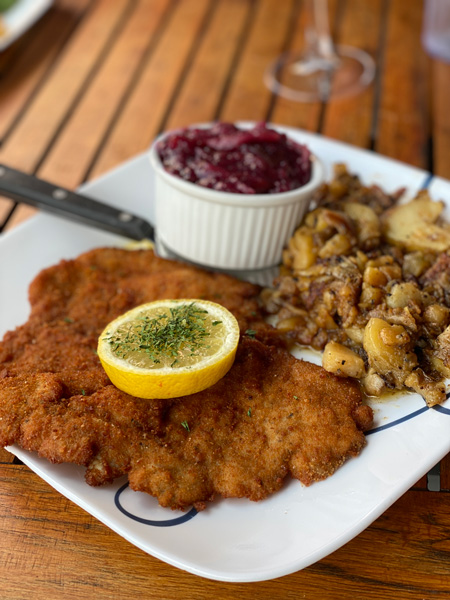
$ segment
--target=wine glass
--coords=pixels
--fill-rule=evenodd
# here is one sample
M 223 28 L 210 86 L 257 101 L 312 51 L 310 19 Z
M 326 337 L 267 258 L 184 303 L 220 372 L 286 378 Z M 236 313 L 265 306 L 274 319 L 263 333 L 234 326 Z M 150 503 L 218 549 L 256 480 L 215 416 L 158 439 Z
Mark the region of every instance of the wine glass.
M 264 77 L 265 84 L 271 91 L 290 100 L 302 102 L 324 101 L 358 93 L 370 84 L 375 75 L 375 64 L 372 58 L 361 49 L 348 46 L 334 44 L 330 34 L 327 0 L 306 0 L 307 22 L 305 29 L 305 47 L 303 51 L 283 54 L 267 68 Z

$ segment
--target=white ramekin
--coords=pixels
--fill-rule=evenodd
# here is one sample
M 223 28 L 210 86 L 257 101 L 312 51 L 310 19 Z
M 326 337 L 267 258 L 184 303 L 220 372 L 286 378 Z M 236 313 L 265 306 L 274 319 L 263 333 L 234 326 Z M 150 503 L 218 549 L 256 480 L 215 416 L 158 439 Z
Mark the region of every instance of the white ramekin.
M 259 269 L 274 266 L 281 262 L 283 248 L 306 212 L 312 195 L 324 180 L 324 168 L 317 156 L 312 156 L 312 173 L 310 181 L 302 187 L 287 192 L 272 194 L 242 194 L 217 191 L 184 180 L 167 172 L 162 164 L 155 146 L 162 137 L 155 141 L 150 150 L 150 161 L 155 173 L 155 211 L 157 235 L 165 247 L 180 257 L 203 266 L 237 270 Z

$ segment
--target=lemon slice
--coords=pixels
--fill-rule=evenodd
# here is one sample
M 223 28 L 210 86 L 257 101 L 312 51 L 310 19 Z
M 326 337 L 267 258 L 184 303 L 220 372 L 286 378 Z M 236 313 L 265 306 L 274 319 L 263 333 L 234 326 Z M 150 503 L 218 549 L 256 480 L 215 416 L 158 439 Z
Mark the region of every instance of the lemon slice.
M 112 383 L 121 390 L 136 397 L 160 399 L 177 397 L 198 392 L 211 386 L 224 376 L 233 364 L 239 339 L 239 327 L 236 319 L 225 307 L 209 301 L 190 299 L 156 301 L 136 307 L 111 322 L 100 335 L 98 345 L 98 355 L 104 368 Z

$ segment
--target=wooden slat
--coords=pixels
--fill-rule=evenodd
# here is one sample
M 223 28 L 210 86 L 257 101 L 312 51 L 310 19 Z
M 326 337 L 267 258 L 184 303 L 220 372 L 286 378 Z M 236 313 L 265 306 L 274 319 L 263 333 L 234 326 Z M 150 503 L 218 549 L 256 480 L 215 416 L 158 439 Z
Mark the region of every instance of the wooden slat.
M 0 197 L 0 227 L 3 225 L 4 221 L 10 212 L 11 209 L 13 205 L 13 202 L 6 198 Z
M 15 57 L 20 48 L 16 47 L 17 41 L 16 44 L 12 44 L 7 48 L 0 52 L 0 76 L 4 76 L 5 72 L 9 70 L 11 63 L 14 63 Z
M 196 123 L 210 121 L 215 118 L 231 66 L 249 16 L 251 5 L 250 0 L 220 0 L 204 37 L 182 88 L 179 93 L 165 125 L 165 129 L 171 129 Z
M 13 455 L 5 449 L 4 448 L 0 448 L 0 463 L 12 463 L 14 459 L 14 455 Z
M 3 77 L 13 66 L 17 58 L 20 54 L 25 46 L 29 43 L 34 34 L 34 32 L 38 27 L 38 26 L 30 30 L 25 33 L 17 39 L 10 45 L 2 51 L 0 53 L 0 77 Z
M 102 65 L 89 88 L 66 123 L 64 129 L 46 158 L 45 162 L 39 170 L 39 176 L 69 188 L 75 188 L 82 182 L 111 123 L 113 118 L 121 104 L 153 36 L 167 7 L 169 0 L 141 0 L 133 9 L 123 29 L 119 34 L 110 53 Z
M 290 21 L 295 13 L 295 4 L 290 0 L 285 0 L 281 2 L 274 2 L 270 0 L 260 0 L 257 4 L 245 45 L 224 103 L 220 118 L 225 121 L 246 120 L 266 120 L 268 115 L 272 96 L 270 91 L 265 86 L 263 80 L 264 72 L 271 61 L 282 52 L 286 35 L 289 29 Z
M 168 22 L 138 81 L 120 115 L 114 128 L 106 141 L 105 146 L 91 172 L 91 178 L 99 175 L 147 148 L 159 130 L 165 114 L 175 92 L 179 81 L 183 74 L 187 58 L 201 31 L 211 3 L 207 0 L 184 0 L 174 5 Z
M 423 5 L 422 0 L 412 0 L 408 3 L 401 0 L 391 0 L 386 28 L 385 52 L 382 67 L 380 104 L 377 119 L 375 150 L 383 154 L 426 169 L 429 163 L 428 148 L 429 129 L 428 120 L 430 74 L 427 68 L 428 60 L 420 43 L 420 35 L 422 23 Z
M 346 600 L 353 597 L 368 600 L 396 600 L 400 597 L 415 600 L 450 597 L 450 564 L 448 560 L 450 532 L 450 506 L 447 495 L 430 492 L 409 492 L 362 534 L 328 557 L 304 570 L 273 581 L 255 583 L 235 584 L 206 580 L 168 566 L 134 547 L 52 489 L 24 466 L 0 465 L 0 494 L 2 543 L 0 547 L 0 580 L 3 600 L 29 600 L 30 594 L 36 600 L 63 598 L 90 600 L 95 596 L 107 599 L 136 600 L 149 598 L 210 600 L 253 599 L 294 598 Z
M 8 221 L 5 227 L 4 231 L 11 231 L 14 227 L 27 220 L 31 217 L 37 214 L 38 210 L 30 206 L 22 204 L 17 206 L 13 213 L 11 217 Z
M 28 172 L 34 171 L 55 137 L 77 98 L 82 92 L 94 67 L 115 29 L 120 23 L 123 14 L 128 4 L 127 0 L 99 0 L 88 13 L 65 49 L 44 85 L 19 123 L 0 151 L 0 160 L 12 166 Z
M 60 52 L 64 44 L 91 0 L 59 0 L 55 5 L 43 18 L 41 23 L 35 29 L 34 33 L 21 48 L 22 50 L 8 71 L 3 75 L 0 85 L 1 104 L 0 117 L 0 139 L 4 138 L 7 132 L 11 130 L 16 120 L 29 101 L 31 96 L 38 86 Z
M 425 476 L 421 477 L 412 487 L 412 489 L 426 491 L 428 488 L 428 482 L 426 474 Z
M 433 86 L 432 90 L 433 124 L 433 165 L 435 174 L 445 178 L 450 179 L 450 114 L 449 108 L 450 86 L 450 65 L 436 60 L 432 60 Z
M 450 491 L 450 453 L 440 462 L 440 480 L 441 490 Z
M 446 598 L 450 591 L 450 567 L 446 559 L 450 548 L 448 535 L 450 523 L 450 509 L 447 497 L 440 493 L 426 492 L 408 492 L 393 506 L 388 510 L 369 528 L 346 546 L 310 569 L 318 575 L 317 583 L 326 589 L 328 576 L 333 580 L 333 598 L 338 600 L 353 597 L 382 600 L 393 600 L 401 597 L 420 600 L 435 598 Z

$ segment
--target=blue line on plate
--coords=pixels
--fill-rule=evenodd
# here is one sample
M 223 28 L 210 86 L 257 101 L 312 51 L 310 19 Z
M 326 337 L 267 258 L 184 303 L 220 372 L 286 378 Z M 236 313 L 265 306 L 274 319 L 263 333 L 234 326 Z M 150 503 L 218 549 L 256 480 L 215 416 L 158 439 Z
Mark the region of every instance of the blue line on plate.
M 126 516 L 140 523 L 157 527 L 169 527 L 181 524 L 188 521 L 197 515 L 197 511 L 194 507 L 188 512 L 180 516 L 173 519 L 161 520 L 161 521 L 145 519 L 136 515 L 134 515 L 125 509 L 120 502 L 120 496 L 125 489 L 129 486 L 128 481 L 116 492 L 114 500 L 115 504 L 119 511 L 123 513 Z
M 366 436 L 383 430 L 388 429 L 401 423 L 409 420 L 427 411 L 430 407 L 425 406 L 413 412 L 385 425 L 380 426 L 365 432 Z M 450 409 L 442 406 L 443 405 L 436 405 L 431 408 L 443 414 L 450 415 Z M 446 394 L 447 400 L 450 396 L 450 392 Z
M 421 187 L 421 189 L 427 189 L 430 185 L 434 177 L 433 173 L 427 173 L 426 177 Z
M 427 405 L 416 411 L 398 419 L 385 425 L 380 426 L 365 432 L 366 436 L 395 426 L 401 423 L 409 420 L 423 413 L 429 409 Z
M 433 407 L 433 409 L 443 414 L 445 414 L 450 415 L 450 409 L 444 407 L 440 405 L 437 405 Z

